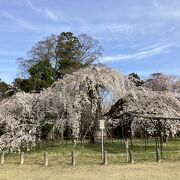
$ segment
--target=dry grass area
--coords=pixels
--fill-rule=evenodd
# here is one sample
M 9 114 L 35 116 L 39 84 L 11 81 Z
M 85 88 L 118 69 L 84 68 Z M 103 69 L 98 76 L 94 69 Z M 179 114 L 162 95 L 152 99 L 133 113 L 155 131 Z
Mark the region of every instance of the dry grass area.
M 180 179 L 180 162 L 164 162 L 159 164 L 157 163 L 149 163 L 135 164 L 131 165 L 131 164 L 107 165 L 109 166 L 96 165 L 88 166 L 78 165 L 74 167 L 67 165 L 66 167 L 62 167 L 61 165 L 45 167 L 41 165 L 23 165 L 7 164 L 0 167 L 0 180 L 62 180 L 96 180 L 94 179 L 101 180 L 111 180 L 116 179 L 126 180 L 176 180 Z
M 110 142 L 105 144 L 105 149 L 108 153 L 108 165 L 104 166 L 100 164 L 101 160 L 101 145 L 86 143 L 83 149 L 79 143 L 76 148 L 77 156 L 76 160 L 78 164 L 74 167 L 70 165 L 71 161 L 72 144 L 70 141 L 66 144 L 57 144 L 53 147 L 49 146 L 50 145 L 45 146 L 40 149 L 35 149 L 30 152 L 25 152 L 25 158 L 24 165 L 19 165 L 19 154 L 6 154 L 5 159 L 5 164 L 0 165 L 0 180 L 114 180 L 162 180 L 180 180 L 180 139 L 176 139 L 165 144 L 164 143 L 164 148 L 162 160 L 160 164 L 156 163 L 155 149 L 154 140 L 149 140 L 148 146 L 146 151 L 140 144 L 140 140 L 133 140 L 133 157 L 135 164 L 130 164 L 126 163 L 126 156 L 124 146 L 121 145 L 121 142 L 116 141 L 113 143 Z M 49 163 L 48 167 L 43 166 L 43 154 L 44 150 L 48 152 Z

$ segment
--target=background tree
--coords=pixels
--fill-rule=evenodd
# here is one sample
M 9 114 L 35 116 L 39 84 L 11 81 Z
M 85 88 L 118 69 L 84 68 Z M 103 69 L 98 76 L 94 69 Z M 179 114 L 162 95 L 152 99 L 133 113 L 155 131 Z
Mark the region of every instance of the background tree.
M 26 58 L 18 58 L 19 67 L 19 71 L 22 78 L 25 79 L 29 78 L 29 69 L 31 68 L 35 65 L 40 62 L 48 61 L 52 68 L 54 72 L 53 75 L 53 80 L 57 80 L 61 78 L 66 74 L 71 73 L 82 67 L 87 66 L 95 62 L 102 54 L 102 48 L 99 44 L 98 41 L 93 39 L 92 37 L 85 34 L 81 34 L 78 36 L 73 35 L 73 33 L 69 32 L 63 32 L 59 35 L 51 35 L 36 43 L 28 53 Z
M 173 81 L 173 76 L 169 76 L 165 74 L 161 73 L 155 73 L 151 74 L 151 77 L 145 81 L 144 86 L 151 89 L 151 90 L 156 91 L 172 91 Z
M 44 60 L 39 62 L 33 66 L 28 70 L 30 77 L 27 79 L 16 78 L 14 82 L 14 86 L 26 92 L 32 92 L 32 91 L 36 92 L 40 92 L 43 88 L 47 88 L 54 83 L 54 78 L 53 80 L 54 74 L 54 72 L 51 66 L 51 65 L 48 60 Z
M 10 88 L 10 86 L 6 83 L 0 79 L 0 101 L 6 97 L 8 97 L 8 91 Z
M 51 65 L 48 60 L 43 60 L 45 61 L 42 61 L 36 64 L 28 70 L 28 71 L 30 75 L 30 81 L 31 79 L 34 85 L 34 89 L 36 92 L 40 92 L 43 88 L 47 88 L 54 83 L 54 78 L 53 80 L 54 74 L 54 72 L 51 66 Z
M 78 34 L 78 39 L 80 44 L 78 58 L 79 61 L 86 65 L 89 65 L 96 61 L 98 58 L 102 56 L 102 52 L 103 50 L 101 46 L 100 47 L 99 42 L 86 34 L 80 34 L 79 36 Z
M 13 83 L 13 86 L 16 87 L 16 88 L 21 90 L 25 92 L 32 92 L 34 89 L 34 81 L 33 83 L 32 79 L 28 79 L 16 78 Z
M 77 37 L 72 34 L 74 33 L 68 32 L 64 32 L 60 34 L 57 39 L 56 53 L 58 58 L 58 66 L 56 74 L 56 76 L 58 79 L 62 78 L 65 74 L 69 74 L 83 66 L 83 64 L 79 57 L 80 51 L 80 43 Z
M 38 63 L 46 60 L 47 61 L 51 64 L 52 68 L 56 71 L 56 68 L 58 59 L 56 53 L 57 36 L 55 35 L 51 35 L 47 37 L 46 37 L 42 40 L 38 42 L 32 47 L 30 51 L 27 52 L 26 58 L 18 58 L 17 61 L 19 65 L 19 76 L 24 79 L 29 77 L 29 69 L 33 67 L 34 65 Z
M 131 73 L 128 75 L 128 79 L 132 81 L 135 85 L 136 86 L 142 86 L 144 83 L 143 79 L 142 81 L 141 79 L 137 73 Z

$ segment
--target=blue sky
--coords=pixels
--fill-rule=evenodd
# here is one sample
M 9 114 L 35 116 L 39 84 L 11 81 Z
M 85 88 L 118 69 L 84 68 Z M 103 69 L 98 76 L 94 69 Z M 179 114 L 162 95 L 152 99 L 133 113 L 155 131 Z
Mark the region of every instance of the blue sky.
M 18 64 L 17 66 L 16 59 L 19 57 L 25 57 L 26 53 L 36 42 L 53 33 L 58 34 L 64 31 L 70 31 L 77 35 L 82 33 L 86 33 L 99 41 L 103 48 L 103 56 L 99 61 L 104 63 L 126 74 L 137 71 L 143 78 L 154 72 L 161 72 L 180 75 L 180 1 L 178 0 L 50 0 L 0 0 L 0 78 L 9 83 L 16 77 Z

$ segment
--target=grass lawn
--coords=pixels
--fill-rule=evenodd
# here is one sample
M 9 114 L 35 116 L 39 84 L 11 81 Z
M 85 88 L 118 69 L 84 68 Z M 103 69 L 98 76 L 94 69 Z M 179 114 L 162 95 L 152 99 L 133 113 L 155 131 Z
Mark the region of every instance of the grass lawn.
M 23 166 L 15 165 L 5 165 L 0 168 L 0 179 L 3 180 L 62 180 L 93 180 L 97 179 L 100 180 L 124 179 L 129 180 L 165 180 L 180 180 L 180 162 L 166 162 L 161 164 L 153 163 L 145 163 L 129 165 L 125 164 L 113 165 L 104 166 L 96 165 L 91 166 L 87 165 L 86 166 L 80 165 L 73 167 L 71 166 L 67 167 L 63 167 L 59 165 L 47 167 L 39 166 L 41 165 L 21 165 Z
M 134 140 L 132 149 L 133 151 L 134 164 L 129 164 L 125 162 L 126 156 L 124 147 L 121 143 L 117 141 L 105 143 L 105 149 L 108 153 L 108 165 L 106 166 L 101 165 L 101 154 L 100 156 L 101 149 L 100 145 L 91 144 L 86 142 L 83 148 L 79 143 L 76 147 L 77 158 L 77 162 L 75 167 L 71 166 L 71 158 L 72 144 L 69 140 L 67 143 L 61 144 L 62 143 L 57 144 L 53 147 L 44 145 L 41 149 L 36 149 L 30 152 L 25 152 L 25 161 L 24 165 L 19 165 L 19 154 L 7 154 L 5 157 L 5 164 L 0 166 L 0 179 L 5 180 L 24 180 L 49 179 L 47 180 L 66 179 L 98 179 L 102 180 L 111 179 L 153 179 L 151 180 L 158 179 L 169 180 L 176 179 L 176 180 L 180 179 L 180 139 L 175 139 L 177 140 L 170 141 L 164 145 L 163 157 L 162 158 L 162 163 L 159 164 L 155 162 L 155 145 L 154 140 L 149 140 L 149 142 L 146 151 L 140 140 Z M 47 151 L 49 156 L 49 163 L 48 167 L 43 167 L 43 151 Z

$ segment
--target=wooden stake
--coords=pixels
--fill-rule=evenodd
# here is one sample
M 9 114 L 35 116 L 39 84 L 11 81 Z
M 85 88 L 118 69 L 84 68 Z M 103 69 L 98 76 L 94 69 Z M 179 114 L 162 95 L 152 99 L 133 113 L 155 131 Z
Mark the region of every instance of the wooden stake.
M 24 152 L 21 152 L 20 155 L 20 165 L 24 164 Z
M 125 143 L 126 155 L 126 162 L 129 162 L 129 158 L 128 145 L 128 140 L 126 140 Z
M 133 158 L 133 154 L 132 150 L 129 150 L 129 163 L 133 164 L 134 163 Z
M 156 162 L 160 163 L 161 162 L 160 157 L 160 150 L 158 149 L 156 149 Z
M 44 152 L 44 165 L 47 166 L 48 166 L 48 153 L 46 152 Z
M 75 166 L 76 162 L 76 158 L 75 160 L 76 156 L 75 151 L 72 151 L 72 165 Z
M 3 150 L 1 153 L 1 164 L 4 164 L 4 156 L 5 154 Z
M 104 155 L 103 158 L 104 156 L 103 164 L 106 165 L 107 165 L 107 151 L 104 151 Z

